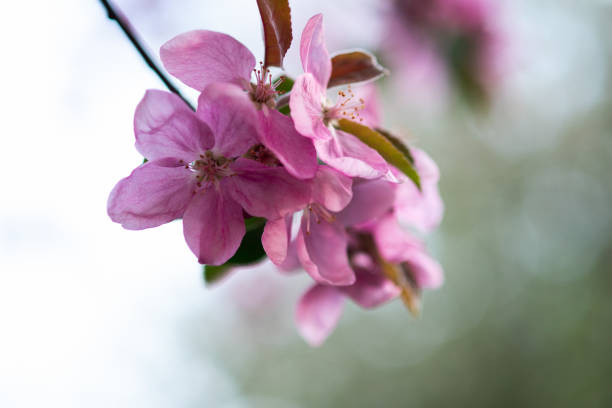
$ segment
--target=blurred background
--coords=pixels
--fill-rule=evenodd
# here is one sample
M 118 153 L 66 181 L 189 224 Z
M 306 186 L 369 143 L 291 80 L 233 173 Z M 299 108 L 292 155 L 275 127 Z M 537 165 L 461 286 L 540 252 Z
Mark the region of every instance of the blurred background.
M 310 282 L 306 275 L 281 276 L 267 263 L 240 271 L 210 289 L 204 286 L 200 268 L 183 240 L 180 221 L 142 232 L 127 231 L 107 219 L 105 202 L 113 185 L 143 160 L 133 148 L 132 115 L 146 88 L 164 89 L 97 1 L 10 2 L 0 29 L 3 38 L 2 79 L 2 199 L 0 203 L 0 407 L 442 407 L 447 406 L 612 407 L 612 237 L 612 66 L 612 1 L 516 0 L 471 7 L 468 0 L 457 1 L 459 9 L 422 10 L 391 1 L 293 1 L 294 43 L 286 63 L 290 75 L 300 73 L 295 44 L 308 17 L 323 10 L 330 51 L 356 47 L 374 49 L 393 74 L 380 83 L 386 126 L 428 151 L 441 167 L 441 192 L 447 208 L 443 226 L 427 240 L 446 272 L 446 284 L 439 290 L 425 293 L 423 314 L 415 320 L 398 301 L 368 312 L 348 303 L 338 328 L 322 347 L 313 350 L 302 341 L 293 324 L 294 304 Z M 178 33 L 199 27 L 229 33 L 248 46 L 260 58 L 264 55 L 256 1 L 116 0 L 156 55 L 160 45 Z

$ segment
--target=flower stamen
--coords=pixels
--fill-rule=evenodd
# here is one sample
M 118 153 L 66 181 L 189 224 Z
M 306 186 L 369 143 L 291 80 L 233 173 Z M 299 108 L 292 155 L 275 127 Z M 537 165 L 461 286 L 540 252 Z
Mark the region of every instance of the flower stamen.
M 229 167 L 231 161 L 221 156 L 215 157 L 211 151 L 208 151 L 204 154 L 200 154 L 198 159 L 186 165 L 186 168 L 193 172 L 197 181 L 196 184 L 196 188 L 193 192 L 194 194 L 198 192 L 203 193 L 212 185 L 218 188 L 220 179 L 233 175 L 233 171 Z
M 306 233 L 310 235 L 310 223 L 312 218 L 317 224 L 320 224 L 322 220 L 332 224 L 336 219 L 335 215 L 321 205 L 316 203 L 310 203 L 304 212 L 304 216 L 306 217 Z
M 358 120 L 362 123 L 363 119 L 358 112 L 365 108 L 365 102 L 363 98 L 357 99 L 349 84 L 347 91 L 341 90 L 338 91 L 338 98 L 335 104 L 331 106 L 324 107 L 323 112 L 325 121 L 327 122 L 338 119 L 349 119 L 354 121 Z
M 275 99 L 281 92 L 276 90 L 284 81 L 286 79 L 283 75 L 274 81 L 272 79 L 272 75 L 266 67 L 265 69 L 261 61 L 259 69 L 253 69 L 255 80 L 255 84 L 251 83 L 250 98 L 256 103 L 265 105 L 273 109 L 276 105 Z

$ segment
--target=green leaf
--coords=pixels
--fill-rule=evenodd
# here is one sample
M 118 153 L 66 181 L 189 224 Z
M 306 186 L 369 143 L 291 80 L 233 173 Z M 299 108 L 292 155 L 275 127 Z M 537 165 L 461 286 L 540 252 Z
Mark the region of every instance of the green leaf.
M 379 64 L 374 56 L 364 51 L 353 51 L 347 53 L 337 54 L 331 58 L 332 66 L 332 71 L 330 79 L 328 83 L 328 88 L 353 83 L 373 80 L 387 74 L 387 70 Z
M 207 285 L 212 284 L 221 279 L 228 273 L 230 272 L 230 266 L 225 264 L 220 266 L 208 265 L 204 265 L 204 279 Z
M 289 101 L 290 97 L 289 93 L 292 89 L 295 81 L 291 78 L 283 75 L 283 81 L 276 87 L 276 91 L 278 91 L 280 96 L 276 99 L 277 106 L 277 110 L 281 113 L 285 115 L 290 115 L 290 110 Z M 273 82 L 277 81 L 282 77 L 277 77 Z
M 277 110 L 281 113 L 288 116 L 289 114 L 290 116 L 290 107 L 289 105 L 285 105 L 281 107 Z
M 384 135 L 362 124 L 345 119 L 339 119 L 336 127 L 340 130 L 354 135 L 367 145 L 375 150 L 389 163 L 401 171 L 414 182 L 419 189 L 421 188 L 420 183 L 420 178 L 410 159 L 410 156 L 407 155 Z
M 203 272 L 206 284 L 211 284 L 219 280 L 225 276 L 230 272 L 232 267 L 249 265 L 257 262 L 264 258 L 266 254 L 261 243 L 261 239 L 266 220 L 264 218 L 252 217 L 245 219 L 245 224 L 246 232 L 236 253 L 225 263 L 217 266 L 211 265 L 205 265 Z
M 292 90 L 295 81 L 292 78 L 285 75 L 283 75 L 273 79 L 273 84 L 282 78 L 282 82 L 276 87 L 276 91 L 278 91 L 280 96 L 281 95 L 286 94 Z
M 259 10 L 263 25 L 265 48 L 265 52 L 264 67 L 274 66 L 283 67 L 283 59 L 292 42 L 291 11 L 288 0 L 256 0 Z
M 375 130 L 386 138 L 397 148 L 410 160 L 411 164 L 415 165 L 414 164 L 414 159 L 408 147 L 404 144 L 400 138 L 381 128 L 376 128 Z
M 245 227 L 247 232 L 249 232 L 257 229 L 262 228 L 262 230 L 265 225 L 266 221 L 266 218 L 256 217 L 245 218 Z

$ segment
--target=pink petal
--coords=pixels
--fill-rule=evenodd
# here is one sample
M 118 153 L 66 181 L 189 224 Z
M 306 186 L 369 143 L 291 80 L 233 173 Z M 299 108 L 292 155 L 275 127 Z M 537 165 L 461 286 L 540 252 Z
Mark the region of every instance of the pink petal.
M 373 272 L 356 269 L 356 281 L 353 285 L 339 288 L 344 294 L 348 296 L 356 303 L 365 308 L 373 308 L 399 296 L 401 290 L 379 272 Z
M 352 200 L 352 179 L 332 168 L 324 165 L 320 165 L 313 181 L 312 193 L 314 202 L 322 205 L 327 209 L 334 212 L 340 212 Z
M 408 180 L 397 186 L 397 197 L 395 206 L 398 216 L 402 221 L 414 227 L 423 232 L 429 232 L 439 226 L 443 216 L 444 210 L 444 205 L 439 193 L 438 185 L 439 175 L 439 171 L 437 165 L 424 151 L 412 147 L 411 151 L 415 160 L 415 165 L 421 178 L 421 191 L 419 191 L 413 183 Z
M 283 263 L 279 265 L 277 265 L 279 270 L 282 272 L 289 273 L 294 272 L 301 271 L 300 265 L 300 261 L 298 257 L 297 250 L 297 245 L 295 240 L 289 243 L 286 257 Z
M 404 264 L 407 264 L 410 271 L 418 287 L 426 289 L 434 289 L 439 287 L 443 284 L 444 280 L 443 270 L 439 263 L 426 252 L 423 250 L 414 250 L 406 253 Z
M 315 79 L 311 74 L 307 73 L 298 77 L 293 86 L 290 101 L 290 108 L 291 114 L 296 130 L 302 135 L 314 139 L 329 140 L 332 136 L 331 132 L 323 122 L 323 106 L 325 99 L 325 89 Z
M 299 331 L 303 338 L 312 346 L 317 346 L 321 345 L 334 329 L 342 314 L 343 304 L 343 296 L 336 288 L 317 284 L 311 287 L 301 298 L 298 303 L 296 313 L 296 324 Z
M 110 194 L 107 206 L 108 214 L 113 221 L 121 224 L 126 229 L 137 230 L 159 226 L 182 216 L 192 196 L 192 188 L 195 183 L 192 173 L 176 160 L 170 159 L 162 159 L 147 162 L 134 170 L 130 176 L 119 181 Z
M 389 172 L 389 166 L 383 158 L 374 150 L 367 146 L 353 135 L 335 130 L 336 137 L 328 140 L 315 140 L 314 145 L 321 160 L 332 167 L 351 177 L 357 177 L 369 179 L 379 178 L 385 175 Z
M 427 253 L 424 243 L 419 239 L 408 232 L 402 229 L 397 220 L 393 214 L 388 214 L 377 222 L 373 230 L 374 239 L 382 257 L 388 261 L 395 264 L 407 264 L 411 273 L 419 288 L 438 288 L 443 282 L 443 272 L 441 267 L 438 262 Z
M 353 184 L 353 199 L 344 210 L 337 214 L 336 220 L 344 225 L 350 226 L 358 225 L 376 219 L 392 209 L 393 204 L 395 197 L 394 184 L 388 182 L 384 180 L 368 180 Z
M 443 217 L 444 209 L 444 205 L 437 187 L 424 186 L 420 192 L 410 181 L 406 181 L 398 187 L 396 209 L 398 216 L 403 222 L 412 226 L 425 233 L 429 232 L 438 227 Z
M 379 127 L 382 121 L 381 107 L 376 86 L 372 83 L 368 83 L 354 88 L 353 89 L 356 101 L 363 98 L 365 107 L 358 112 L 361 119 L 363 119 L 362 124 L 374 128 Z
M 237 250 L 245 233 L 245 228 L 242 208 L 223 191 L 226 187 L 226 180 L 222 180 L 218 189 L 212 187 L 204 192 L 199 192 L 195 195 L 184 213 L 183 222 L 183 228 L 184 236 L 189 247 L 198 258 L 198 263 L 212 265 L 220 265 L 227 261 Z
M 311 140 L 303 136 L 296 131 L 293 122 L 291 118 L 275 110 L 268 110 L 266 115 L 262 110 L 260 113 L 260 117 L 263 124 L 263 130 L 260 135 L 262 143 L 273 152 L 289 173 L 294 176 L 301 179 L 308 179 L 313 177 L 318 165 L 315 150 Z
M 173 75 L 192 88 L 201 91 L 208 85 L 215 82 L 230 82 L 242 86 L 250 80 L 252 70 L 255 66 L 255 57 L 245 46 L 229 35 L 205 30 L 195 30 L 178 35 L 163 45 L 160 50 L 160 56 L 165 68 Z
M 226 83 L 214 83 L 207 87 L 199 96 L 197 113 L 198 117 L 208 124 L 214 135 L 215 142 L 212 150 L 215 154 L 230 158 L 237 157 L 247 152 L 250 147 L 259 143 L 257 138 L 259 122 L 255 108 L 248 96 L 242 89 L 235 85 Z
M 352 285 L 355 281 L 355 275 L 349 264 L 347 252 L 348 238 L 343 226 L 336 222 L 330 223 L 323 220 L 317 223 L 316 216 L 312 213 L 303 215 L 302 219 L 301 228 L 298 234 L 298 256 L 305 270 L 317 281 L 332 285 Z M 308 226 L 308 216 L 311 220 Z
M 266 253 L 272 262 L 277 265 L 283 264 L 287 257 L 289 244 L 291 237 L 291 225 L 293 217 L 291 216 L 282 217 L 275 220 L 267 220 L 262 237 L 262 244 Z
M 211 148 L 214 141 L 210 130 L 207 125 L 199 120 L 191 109 L 176 94 L 158 90 L 148 90 L 136 109 L 134 120 L 134 129 L 136 137 L 136 148 L 146 159 L 153 160 L 168 157 L 181 159 L 188 163 L 194 160 L 200 154 Z
M 416 250 L 424 251 L 425 248 L 422 242 L 401 227 L 393 213 L 389 213 L 378 219 L 372 229 L 375 241 L 382 257 L 388 261 L 394 263 L 402 263 L 405 259 L 406 253 Z
M 423 182 L 430 183 L 437 183 L 439 179 L 439 169 L 437 165 L 429 155 L 422 150 L 417 148 L 411 147 L 411 153 L 415 161 L 415 165 Z
M 323 89 L 327 88 L 332 68 L 330 57 L 325 45 L 323 23 L 323 14 L 317 14 L 309 19 L 302 33 L 300 47 L 300 54 L 304 72 L 311 73 Z
M 318 268 L 316 264 L 311 260 L 308 252 L 308 248 L 306 247 L 304 235 L 300 229 L 295 240 L 295 244 L 296 254 L 300 263 L 304 269 L 315 281 L 325 283 L 327 282 L 320 276 Z
M 282 167 L 269 167 L 250 159 L 240 158 L 229 167 L 236 174 L 228 179 L 231 185 L 229 192 L 236 201 L 240 203 L 246 212 L 253 216 L 263 217 L 269 219 L 276 219 L 304 208 L 310 199 L 310 185 L 293 177 Z

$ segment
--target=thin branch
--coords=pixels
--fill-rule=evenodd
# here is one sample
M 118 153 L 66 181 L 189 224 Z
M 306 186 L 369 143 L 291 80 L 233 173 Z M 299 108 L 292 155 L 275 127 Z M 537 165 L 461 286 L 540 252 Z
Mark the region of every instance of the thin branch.
M 174 93 L 178 96 L 193 110 L 195 110 L 191 103 L 186 99 L 174 85 L 158 65 L 154 61 L 145 48 L 142 41 L 125 16 L 117 6 L 106 0 L 100 0 L 107 12 L 109 19 L 116 21 L 122 30 L 147 64 L 157 75 L 168 89 L 170 91 Z

